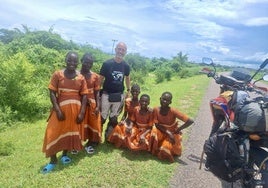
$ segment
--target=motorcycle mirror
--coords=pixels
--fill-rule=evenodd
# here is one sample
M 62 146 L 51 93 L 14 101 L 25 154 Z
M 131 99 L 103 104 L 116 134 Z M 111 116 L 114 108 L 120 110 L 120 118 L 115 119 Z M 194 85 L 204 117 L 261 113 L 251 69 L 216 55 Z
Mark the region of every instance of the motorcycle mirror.
M 265 81 L 268 81 L 268 75 L 264 75 L 262 79 Z
M 268 59 L 267 59 L 260 65 L 260 69 L 263 69 L 268 63 Z
M 207 57 L 203 57 L 202 59 L 202 63 L 209 64 L 213 64 L 213 60 L 212 59 Z
M 260 70 L 264 68 L 268 63 L 268 59 L 266 59 L 260 66 L 259 68 L 255 73 L 249 80 L 248 82 L 250 82 Z
M 268 75 L 264 75 L 263 77 L 259 79 L 254 81 L 253 85 L 257 82 L 261 80 L 268 81 Z

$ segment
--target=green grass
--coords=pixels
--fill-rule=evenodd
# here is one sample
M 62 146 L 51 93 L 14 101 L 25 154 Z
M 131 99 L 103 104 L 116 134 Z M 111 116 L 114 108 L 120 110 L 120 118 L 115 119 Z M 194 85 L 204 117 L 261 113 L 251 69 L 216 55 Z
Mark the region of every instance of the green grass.
M 167 187 L 176 167 L 180 164 L 176 162 L 171 164 L 169 162 L 161 161 L 147 152 L 142 152 L 138 153 L 129 151 L 126 149 L 116 149 L 113 145 L 106 143 L 102 143 L 97 149 L 95 155 L 87 155 L 84 151 L 76 155 L 69 155 L 73 160 L 71 164 L 64 166 L 60 162 L 52 173 L 44 175 L 39 172 L 49 160 L 45 158 L 43 153 L 41 152 L 43 141 L 44 132 L 46 127 L 46 119 L 30 124 L 26 124 L 16 128 L 12 128 L 0 133 L 0 187 Z M 159 105 L 159 99 L 162 92 L 169 91 L 173 93 L 173 102 L 171 106 L 175 107 L 188 114 L 194 118 L 199 108 L 204 91 L 206 89 L 209 79 L 204 76 L 197 76 L 185 79 L 173 79 L 169 82 L 165 82 L 157 85 L 153 85 L 153 77 L 148 76 L 146 87 L 142 87 L 142 93 L 148 93 L 151 97 L 151 107 Z M 185 140 L 188 134 L 184 134 Z

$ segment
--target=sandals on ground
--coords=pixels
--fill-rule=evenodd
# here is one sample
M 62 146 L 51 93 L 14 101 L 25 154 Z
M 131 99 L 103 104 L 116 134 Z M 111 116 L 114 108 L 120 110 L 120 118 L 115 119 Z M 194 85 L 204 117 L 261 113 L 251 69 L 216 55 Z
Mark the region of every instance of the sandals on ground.
M 71 154 L 76 155 L 80 152 L 76 150 L 72 150 L 71 153 Z
M 50 163 L 49 163 L 42 169 L 41 173 L 46 174 L 52 171 L 56 166 L 56 164 Z M 71 162 L 71 159 L 67 156 L 62 156 L 61 159 L 61 161 L 63 164 L 67 164 Z
M 91 146 L 87 146 L 89 147 L 85 147 L 86 152 L 89 154 L 93 154 L 94 152 L 94 148 Z
M 64 164 L 69 164 L 71 162 L 71 158 L 69 158 L 69 157 L 65 155 L 66 156 L 62 156 L 61 158 L 61 162 Z
M 48 163 L 42 170 L 41 172 L 44 174 L 51 172 L 56 166 L 56 164 Z

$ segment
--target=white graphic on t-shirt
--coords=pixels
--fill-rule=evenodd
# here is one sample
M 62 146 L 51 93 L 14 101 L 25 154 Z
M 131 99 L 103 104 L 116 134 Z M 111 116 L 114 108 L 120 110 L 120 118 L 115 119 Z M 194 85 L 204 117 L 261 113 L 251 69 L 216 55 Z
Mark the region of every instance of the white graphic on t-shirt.
M 122 82 L 123 80 L 123 73 L 119 71 L 114 71 L 113 70 L 112 75 L 114 81 L 118 81 Z

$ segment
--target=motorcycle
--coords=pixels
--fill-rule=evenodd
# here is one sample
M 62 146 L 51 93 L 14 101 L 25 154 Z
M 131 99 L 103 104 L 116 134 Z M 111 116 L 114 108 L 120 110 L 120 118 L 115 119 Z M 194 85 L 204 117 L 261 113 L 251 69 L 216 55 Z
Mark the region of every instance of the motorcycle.
M 241 168 L 242 170 L 240 180 L 240 184 L 243 187 L 259 187 L 268 188 L 268 94 L 267 96 L 268 89 L 265 87 L 256 86 L 256 83 L 261 80 L 268 81 L 268 74 L 259 79 L 253 81 L 253 79 L 268 63 L 268 58 L 263 62 L 252 76 L 247 71 L 235 70 L 230 75 L 224 74 L 218 75 L 215 64 L 211 58 L 203 58 L 202 62 L 213 67 L 213 70 L 208 68 L 203 68 L 200 72 L 214 79 L 216 83 L 220 85 L 220 95 L 210 101 L 210 107 L 213 119 L 212 128 L 209 137 L 211 137 L 216 134 L 220 135 L 229 133 L 233 133 L 236 137 L 240 137 L 244 144 L 241 145 L 237 144 L 237 147 L 245 163 Z

